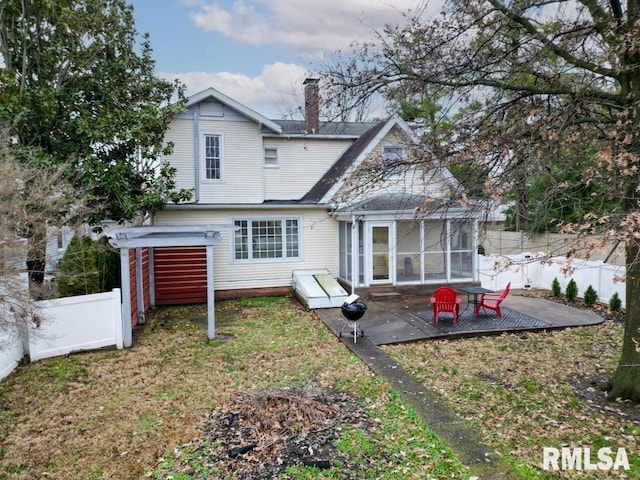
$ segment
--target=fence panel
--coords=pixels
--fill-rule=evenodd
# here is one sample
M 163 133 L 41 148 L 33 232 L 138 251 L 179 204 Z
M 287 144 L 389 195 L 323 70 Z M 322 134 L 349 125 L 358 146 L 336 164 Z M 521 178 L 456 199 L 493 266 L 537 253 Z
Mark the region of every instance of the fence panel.
M 0 341 L 1 348 L 0 351 L 0 380 L 8 376 L 17 366 L 20 360 L 24 355 L 23 341 L 19 337 L 9 336 L 3 332 L 3 337 Z
M 577 244 L 577 239 L 575 235 L 552 233 L 528 234 L 524 232 L 516 232 L 487 229 L 482 232 L 479 241 L 483 248 L 486 255 L 515 255 L 528 251 L 537 252 L 542 251 L 558 257 L 565 255 L 569 248 L 576 249 L 573 253 L 573 258 L 582 258 L 592 260 L 606 261 L 610 264 L 621 266 L 625 265 L 625 251 L 623 242 L 607 244 L 597 251 L 586 251 Z M 596 235 L 593 239 L 599 239 Z
M 591 285 L 596 291 L 600 302 L 608 303 L 614 293 L 618 293 L 624 309 L 626 302 L 626 293 L 625 282 L 618 280 L 625 275 L 625 267 L 621 266 L 606 264 L 601 261 L 592 261 L 573 259 L 569 262 L 565 257 L 553 257 L 551 262 L 542 263 L 536 259 L 537 255 L 529 253 L 524 253 L 517 255 L 479 255 L 479 278 L 483 287 L 501 291 L 508 282 L 512 282 L 512 288 L 529 288 L 550 290 L 554 279 L 557 279 L 564 294 L 567 285 L 571 279 L 575 280 L 578 288 L 578 296 L 582 298 L 587 288 Z M 565 273 L 567 266 L 571 267 L 572 271 Z
M 491 255 L 479 255 L 479 275 L 482 286 L 496 291 L 504 289 L 508 283 L 511 283 L 511 288 L 517 289 L 528 288 L 532 283 L 532 274 L 536 279 L 538 276 L 535 265 L 531 264 L 528 258 L 529 254 L 522 254 L 518 255 L 505 256 Z
M 29 338 L 29 353 L 32 361 L 78 351 L 100 348 L 114 345 L 118 348 L 123 348 L 122 331 L 122 315 L 120 289 L 115 289 L 111 292 L 49 300 L 38 302 L 42 311 L 44 320 Z

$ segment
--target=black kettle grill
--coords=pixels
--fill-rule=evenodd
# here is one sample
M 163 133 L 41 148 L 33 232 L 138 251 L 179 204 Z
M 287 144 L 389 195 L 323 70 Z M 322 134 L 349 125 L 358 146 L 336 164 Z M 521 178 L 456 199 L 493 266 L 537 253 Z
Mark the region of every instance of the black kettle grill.
M 342 314 L 345 319 L 345 322 L 339 335 L 341 337 L 345 330 L 353 334 L 354 343 L 356 343 L 358 337 L 364 336 L 364 332 L 359 328 L 358 323 L 365 313 L 367 308 L 365 303 L 356 295 L 347 298 L 347 300 L 342 304 L 341 309 Z

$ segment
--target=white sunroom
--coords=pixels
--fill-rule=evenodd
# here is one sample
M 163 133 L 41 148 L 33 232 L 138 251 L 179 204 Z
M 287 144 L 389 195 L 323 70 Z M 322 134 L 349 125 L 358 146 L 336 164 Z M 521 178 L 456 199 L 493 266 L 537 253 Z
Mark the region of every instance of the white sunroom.
M 394 205 L 393 199 L 379 198 L 364 202 L 355 207 L 334 212 L 339 223 L 339 277 L 354 288 L 387 285 L 417 285 L 461 283 L 478 281 L 478 219 L 472 216 L 464 209 L 447 209 L 445 214 L 420 217 L 416 215 L 416 210 L 406 203 L 406 196 L 402 205 Z M 377 204 L 382 200 L 382 205 Z

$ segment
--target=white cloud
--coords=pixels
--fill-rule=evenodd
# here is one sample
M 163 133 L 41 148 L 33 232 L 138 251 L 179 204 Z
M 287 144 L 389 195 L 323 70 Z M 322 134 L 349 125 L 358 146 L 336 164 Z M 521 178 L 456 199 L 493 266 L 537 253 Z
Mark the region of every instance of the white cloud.
M 179 78 L 186 86 L 186 95 L 189 96 L 211 87 L 249 107 L 261 114 L 274 119 L 283 118 L 304 105 L 302 84 L 308 73 L 306 69 L 299 65 L 280 62 L 264 66 L 259 76 L 253 77 L 237 73 L 221 72 L 164 73 L 160 76 L 169 79 Z
M 348 50 L 351 43 L 371 41 L 375 31 L 381 31 L 385 24 L 404 24 L 403 14 L 423 8 L 426 15 L 439 12 L 444 0 L 190 0 L 181 0 L 182 4 L 190 9 L 189 16 L 197 28 L 218 33 L 233 42 L 255 46 L 286 46 L 301 59 L 306 59 L 317 64 L 323 61 L 325 54 L 339 50 Z M 165 74 L 166 78 L 180 78 L 187 86 L 187 95 L 192 95 L 209 87 L 213 87 L 249 107 L 270 118 L 301 118 L 304 101 L 302 81 L 310 74 L 303 65 L 289 63 L 273 63 L 263 67 L 259 75 L 253 78 L 240 73 L 218 72 L 197 72 Z
M 379 30 L 387 23 L 402 23 L 402 14 L 408 10 L 417 8 L 420 3 L 415 0 L 268 0 L 235 0 L 231 2 L 211 1 L 206 0 L 200 3 L 197 9 L 191 12 L 190 17 L 196 26 L 207 31 L 215 31 L 234 41 L 251 45 L 285 44 L 293 47 L 297 53 L 317 57 L 324 52 L 347 48 L 354 40 L 367 41 L 371 39 L 374 29 Z M 440 2 L 436 1 L 433 8 L 439 8 Z

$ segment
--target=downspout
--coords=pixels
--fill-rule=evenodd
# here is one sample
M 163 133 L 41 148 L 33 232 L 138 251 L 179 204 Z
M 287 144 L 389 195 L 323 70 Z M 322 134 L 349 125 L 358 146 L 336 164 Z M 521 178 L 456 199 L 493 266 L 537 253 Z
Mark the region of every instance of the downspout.
M 472 263 L 473 281 L 475 282 L 479 281 L 479 255 L 478 251 L 479 243 L 478 245 L 479 227 L 478 219 L 474 219 L 472 227 L 472 233 L 473 237 L 472 242 L 472 253 L 473 251 L 472 259 Z
M 352 254 L 352 272 L 351 293 L 355 294 L 356 279 L 358 278 L 357 265 L 358 267 L 358 249 L 357 236 L 358 228 L 356 216 L 352 214 L 351 240 L 352 246 L 351 256 Z
M 445 235 L 446 242 L 445 249 L 445 264 L 446 276 L 447 284 L 451 282 L 451 239 L 451 219 L 447 219 L 445 225 L 446 232 Z
M 199 204 L 200 194 L 200 164 L 199 159 L 200 155 L 199 140 L 199 116 L 198 111 L 193 111 L 194 121 L 194 202 Z

